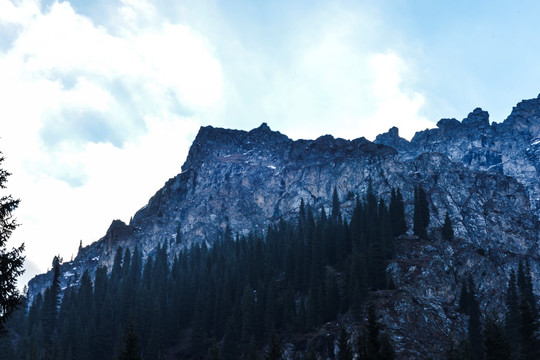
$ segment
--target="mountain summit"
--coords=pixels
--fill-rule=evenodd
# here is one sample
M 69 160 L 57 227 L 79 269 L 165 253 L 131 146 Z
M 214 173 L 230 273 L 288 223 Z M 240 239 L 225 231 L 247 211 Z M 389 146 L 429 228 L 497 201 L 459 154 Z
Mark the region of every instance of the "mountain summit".
M 415 188 L 422 187 L 426 193 L 430 217 L 427 240 L 415 238 L 411 232 L 396 241 L 396 258 L 388 262 L 387 269 L 400 291 L 379 299 L 384 320 L 397 344 L 397 350 L 402 358 L 441 358 L 445 344 L 439 340 L 455 331 L 464 331 L 463 322 L 456 321 L 459 291 L 462 281 L 472 275 L 481 289 L 480 306 L 483 310 L 500 311 L 508 275 L 520 259 L 529 259 L 533 276 L 540 274 L 540 256 L 538 230 L 540 214 L 540 97 L 519 103 L 503 123 L 489 123 L 489 113 L 477 108 L 461 121 L 454 119 L 441 119 L 435 128 L 419 132 L 409 141 L 399 137 L 399 130 L 394 127 L 371 142 L 363 138 L 347 140 L 326 135 L 314 140 L 292 140 L 279 132 L 271 130 L 266 123 L 248 132 L 210 127 L 202 127 L 192 145 L 181 173 L 166 182 L 128 224 L 115 219 L 103 238 L 80 250 L 74 261 L 62 264 L 62 287 L 75 283 L 85 269 L 94 274 L 99 264 L 111 268 L 117 247 L 139 248 L 146 257 L 154 255 L 159 246 L 166 244 L 171 258 L 181 250 L 196 244 L 210 247 L 227 233 L 246 235 L 253 231 L 262 233 L 282 219 L 296 219 L 302 201 L 316 209 L 331 210 L 334 188 L 337 193 L 341 212 L 350 220 L 356 196 L 363 197 L 369 189 L 388 201 L 394 188 L 399 188 L 405 200 L 405 217 L 412 230 Z M 30 298 L 50 285 L 53 274 L 49 273 L 35 277 L 29 284 Z M 455 241 L 442 241 L 441 233 L 447 214 L 453 225 Z

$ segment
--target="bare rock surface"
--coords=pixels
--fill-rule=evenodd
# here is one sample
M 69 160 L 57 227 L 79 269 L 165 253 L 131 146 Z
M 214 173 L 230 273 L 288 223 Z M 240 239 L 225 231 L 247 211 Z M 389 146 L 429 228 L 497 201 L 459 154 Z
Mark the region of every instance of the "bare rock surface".
M 85 269 L 93 273 L 99 264 L 111 267 L 117 246 L 141 249 L 145 257 L 153 254 L 159 244 L 167 243 L 170 254 L 195 244 L 212 245 L 229 227 L 234 233 L 245 234 L 251 231 L 264 232 L 268 226 L 282 218 L 295 219 L 302 199 L 316 208 L 330 207 L 334 186 L 340 195 L 343 214 L 350 214 L 355 202 L 347 200 L 347 194 L 364 194 L 371 183 L 375 192 L 387 200 L 393 187 L 399 187 L 404 196 L 408 224 L 412 224 L 414 186 L 420 185 L 426 190 L 431 216 L 428 241 L 408 235 L 397 240 L 397 257 L 387 264 L 399 290 L 376 293 L 383 321 L 397 345 L 398 358 L 407 359 L 442 358 L 447 338 L 452 333 L 459 334 L 465 332 L 466 324 L 456 309 L 461 283 L 470 273 L 478 285 L 482 310 L 501 311 L 508 273 L 523 258 L 531 261 L 535 291 L 539 291 L 540 260 L 538 230 L 540 211 L 540 98 L 519 102 L 505 122 L 490 124 L 488 112 L 476 108 L 464 121 L 441 119 L 436 128 L 419 132 L 410 141 L 400 138 L 397 127 L 371 141 L 361 138 L 349 141 L 326 135 L 314 140 L 293 140 L 263 124 L 250 132 L 207 127 L 201 128 L 178 175 L 168 180 L 143 208 L 136 212 L 129 225 L 115 219 L 103 238 L 82 249 L 74 260 L 61 266 L 63 287 L 75 283 Z M 30 297 L 43 290 L 51 283 L 51 272 L 36 277 L 28 283 Z M 440 231 L 447 212 L 451 217 L 456 237 L 452 243 L 441 240 Z

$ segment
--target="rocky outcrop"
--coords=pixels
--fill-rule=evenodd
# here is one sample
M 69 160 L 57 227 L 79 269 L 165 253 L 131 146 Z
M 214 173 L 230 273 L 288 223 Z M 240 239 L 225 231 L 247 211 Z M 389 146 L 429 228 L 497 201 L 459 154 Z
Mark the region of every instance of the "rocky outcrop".
M 202 243 L 210 245 L 230 228 L 234 233 L 245 234 L 251 231 L 265 231 L 268 225 L 282 218 L 295 217 L 302 199 L 317 208 L 329 207 L 334 187 L 341 196 L 343 213 L 347 214 L 355 204 L 347 199 L 347 194 L 364 194 L 370 183 L 376 193 L 388 200 L 392 187 L 399 187 L 405 197 L 407 222 L 412 223 L 414 187 L 420 185 L 426 190 L 431 213 L 430 240 L 424 241 L 408 236 L 399 241 L 397 258 L 388 265 L 400 291 L 378 294 L 384 319 L 398 345 L 398 354 L 403 358 L 441 358 L 443 349 L 440 340 L 452 332 L 463 332 L 464 324 L 456 310 L 459 283 L 470 273 L 479 284 L 483 310 L 503 303 L 491 301 L 504 292 L 506 275 L 520 258 L 532 259 L 533 277 L 539 275 L 538 222 L 540 214 L 540 181 L 536 171 L 540 165 L 540 97 L 519 103 L 504 124 L 489 124 L 488 112 L 476 108 L 465 120 L 445 119 L 439 121 L 436 128 L 417 133 L 411 141 L 400 138 L 397 128 L 378 136 L 374 143 L 362 138 L 350 141 L 326 135 L 314 140 L 293 140 L 263 124 L 250 132 L 209 127 L 202 127 L 191 147 L 181 173 L 167 182 L 132 219 L 129 224 L 114 220 L 105 237 L 81 250 L 74 261 L 62 265 L 63 286 L 73 283 L 86 268 L 93 272 L 99 264 L 110 266 L 117 247 L 139 247 L 146 256 L 151 256 L 159 244 L 167 243 L 171 255 L 183 248 Z M 447 212 L 454 225 L 456 240 L 449 244 L 440 239 L 440 229 Z M 50 282 L 50 273 L 35 277 L 29 284 L 30 295 L 43 290 Z
M 537 173 L 540 168 L 540 95 L 537 99 L 525 100 L 516 105 L 504 123 L 500 124 L 494 123 L 490 125 L 488 113 L 478 108 L 473 111 L 461 123 L 455 119 L 442 119 L 437 124 L 437 128 L 417 132 L 410 142 L 399 137 L 395 128 L 384 134 L 378 136 L 375 142 L 393 147 L 398 150 L 403 159 L 413 159 L 425 152 L 439 152 L 446 155 L 452 161 L 461 163 L 472 169 L 487 172 L 499 172 L 514 178 L 524 186 L 527 192 L 531 206 L 537 217 L 540 217 L 540 178 Z

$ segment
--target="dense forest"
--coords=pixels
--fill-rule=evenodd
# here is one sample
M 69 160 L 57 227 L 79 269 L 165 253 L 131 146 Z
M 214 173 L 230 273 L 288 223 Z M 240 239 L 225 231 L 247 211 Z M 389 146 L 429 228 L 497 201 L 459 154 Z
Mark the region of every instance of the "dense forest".
M 363 198 L 351 193 L 346 196 L 355 205 L 349 216 L 343 216 L 338 195 L 335 189 L 330 212 L 301 203 L 296 222 L 281 221 L 263 233 L 252 232 L 249 236 L 234 235 L 228 228 L 210 249 L 204 243 L 187 248 L 172 258 L 167 257 L 167 243 L 160 244 L 155 252 L 144 259 L 140 249 L 117 249 L 112 270 L 99 266 L 93 279 L 86 271 L 70 286 L 61 290 L 58 279 L 61 275 L 59 258 L 53 260 L 54 278 L 48 290 L 22 306 L 7 325 L 9 335 L 0 340 L 0 353 L 7 359 L 56 359 L 60 360 L 127 359 L 282 359 L 284 355 L 296 359 L 393 359 L 395 355 L 391 335 L 377 319 L 375 291 L 395 291 L 394 281 L 386 272 L 387 261 L 395 257 L 395 241 L 408 230 L 402 196 L 399 189 L 393 190 L 388 205 L 370 189 Z M 458 307 L 468 322 L 467 337 L 448 340 L 447 359 L 539 359 L 538 316 L 528 263 L 521 263 L 516 273 L 512 272 L 509 279 L 505 319 L 492 314 L 481 316 L 474 279 L 464 279 Z M 417 187 L 414 196 L 413 234 L 426 239 L 430 217 L 425 192 Z M 314 330 L 332 323 L 335 329 L 328 338 L 316 337 Z M 452 223 L 447 215 L 441 234 L 447 240 L 453 240 Z M 179 231 L 175 241 L 182 242 L 182 237 Z

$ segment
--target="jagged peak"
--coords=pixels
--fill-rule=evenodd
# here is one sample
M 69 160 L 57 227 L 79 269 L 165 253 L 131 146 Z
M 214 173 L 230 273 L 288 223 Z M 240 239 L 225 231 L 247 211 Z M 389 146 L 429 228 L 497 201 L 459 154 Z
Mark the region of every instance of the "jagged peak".
M 437 122 L 437 127 L 442 130 L 443 129 L 447 130 L 448 129 L 452 129 L 460 126 L 461 124 L 457 119 L 453 118 L 443 118 Z
M 273 132 L 270 128 L 266 122 L 263 122 L 260 126 L 251 130 L 250 133 L 264 132 L 265 133 Z
M 392 126 L 386 133 L 384 133 L 377 135 L 375 142 L 380 144 L 382 140 L 387 141 L 394 141 L 400 138 L 399 134 L 399 130 L 396 126 Z
M 398 128 L 394 126 L 389 129 L 386 133 L 381 134 L 376 137 L 375 142 L 377 144 L 381 144 L 386 145 L 392 147 L 396 149 L 400 149 L 406 147 L 410 142 L 405 139 L 400 137 Z
M 540 93 L 537 98 L 531 99 L 523 100 L 513 107 L 512 112 L 506 120 L 511 123 L 517 120 L 517 118 L 521 118 L 535 116 L 540 116 Z
M 476 127 L 474 128 L 483 127 L 489 127 L 489 112 L 485 111 L 480 108 L 475 108 L 472 112 L 468 114 L 467 118 L 463 119 L 462 124 L 467 126 Z
M 108 237 L 114 237 L 118 236 L 122 234 L 129 233 L 132 231 L 132 228 L 121 220 L 116 219 L 118 220 L 113 220 L 106 233 L 107 238 Z

